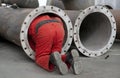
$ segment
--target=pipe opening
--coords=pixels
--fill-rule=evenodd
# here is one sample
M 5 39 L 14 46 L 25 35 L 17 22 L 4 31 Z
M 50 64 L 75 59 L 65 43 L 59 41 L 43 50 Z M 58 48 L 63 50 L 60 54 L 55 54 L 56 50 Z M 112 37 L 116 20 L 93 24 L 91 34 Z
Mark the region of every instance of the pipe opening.
M 83 21 L 80 27 L 79 34 L 80 40 L 83 46 L 87 49 L 93 51 L 97 51 L 105 47 L 108 43 L 110 39 L 111 35 L 112 28 L 111 27 L 111 23 L 107 16 L 104 14 L 99 12 L 96 12 L 92 13 L 87 16 L 86 17 Z
M 32 24 L 35 19 L 40 16 L 47 15 L 49 15 L 51 17 L 59 17 L 62 21 L 64 29 L 65 34 L 64 37 L 63 46 L 64 46 L 67 40 L 68 32 L 67 27 L 63 19 L 59 16 L 53 13 L 45 13 L 43 14 L 42 14 L 36 17 L 31 23 Z M 29 37 L 29 34 L 28 36 L 28 40 L 29 44 L 31 44 L 30 40 L 32 39 Z M 31 45 L 29 46 L 33 49 Z

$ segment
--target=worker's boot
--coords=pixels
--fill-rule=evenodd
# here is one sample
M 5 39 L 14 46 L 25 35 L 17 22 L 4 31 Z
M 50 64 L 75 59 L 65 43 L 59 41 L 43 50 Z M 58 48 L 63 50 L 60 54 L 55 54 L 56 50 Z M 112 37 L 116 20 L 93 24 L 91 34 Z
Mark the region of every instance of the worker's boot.
M 78 74 L 80 74 L 82 70 L 81 69 L 81 63 L 79 54 L 77 50 L 73 49 L 71 52 L 66 54 L 67 56 L 67 57 L 66 61 L 71 64 L 72 70 L 73 68 L 73 73 L 77 75 Z
M 55 65 L 58 69 L 60 73 L 60 74 L 64 75 L 67 74 L 68 70 L 68 68 L 66 64 L 62 61 L 61 56 L 59 52 L 53 52 L 50 57 L 50 62 Z

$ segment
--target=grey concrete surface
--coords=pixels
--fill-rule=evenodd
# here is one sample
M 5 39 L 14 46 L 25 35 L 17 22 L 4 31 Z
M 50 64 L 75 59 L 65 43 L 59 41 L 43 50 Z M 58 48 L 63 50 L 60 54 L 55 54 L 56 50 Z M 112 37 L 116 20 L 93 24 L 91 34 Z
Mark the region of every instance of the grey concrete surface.
M 109 52 L 102 56 L 95 58 L 93 58 L 81 57 L 81 61 L 82 71 L 80 75 L 75 75 L 73 74 L 71 68 L 68 74 L 63 76 L 61 75 L 56 71 L 52 72 L 48 72 L 44 70 L 35 64 L 34 61 L 33 61 L 27 57 L 27 56 L 21 48 L 9 42 L 2 40 L 0 40 L 0 78 L 120 78 L 120 50 L 119 45 L 120 47 L 120 42 L 117 41 Z

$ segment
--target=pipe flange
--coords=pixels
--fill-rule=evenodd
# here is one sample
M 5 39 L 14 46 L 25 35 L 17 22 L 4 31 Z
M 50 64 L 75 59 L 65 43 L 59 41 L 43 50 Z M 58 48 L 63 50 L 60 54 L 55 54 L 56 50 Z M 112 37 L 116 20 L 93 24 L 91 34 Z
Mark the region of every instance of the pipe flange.
M 73 36 L 73 29 L 71 21 L 67 14 L 61 9 L 53 6 L 42 6 L 38 8 L 37 8 L 30 13 L 28 14 L 23 23 L 21 28 L 20 37 L 21 45 L 26 54 L 32 59 L 35 60 L 35 53 L 31 48 L 28 41 L 28 30 L 31 23 L 36 17 L 42 14 L 48 13 L 52 13 L 58 16 L 63 20 L 66 25 L 67 31 L 68 31 L 67 34 L 67 38 L 65 44 L 63 46 L 61 54 L 65 54 L 67 52 L 71 45 Z
M 103 6 L 92 6 L 90 7 L 89 7 L 81 12 L 77 18 L 74 26 L 74 41 L 76 46 L 81 53 L 86 56 L 91 57 L 96 57 L 102 55 L 108 51 L 110 49 L 114 42 L 116 35 L 116 22 L 114 17 L 110 11 L 110 10 Z M 111 24 L 111 33 L 110 38 L 108 42 L 104 47 L 97 51 L 93 51 L 88 49 L 82 44 L 81 39 L 79 34 L 80 34 L 79 30 L 80 30 L 81 25 L 83 21 L 89 14 L 94 13 L 96 12 L 99 12 L 105 15 L 109 20 Z

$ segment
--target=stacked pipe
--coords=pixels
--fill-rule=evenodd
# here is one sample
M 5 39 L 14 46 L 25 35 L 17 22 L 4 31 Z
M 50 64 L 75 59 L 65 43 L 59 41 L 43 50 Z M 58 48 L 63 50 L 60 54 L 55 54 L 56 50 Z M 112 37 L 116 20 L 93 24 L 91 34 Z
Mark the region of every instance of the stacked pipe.
M 22 8 L 14 9 L 12 8 L 0 7 L 0 20 L 1 18 L 0 23 L 0 36 L 20 46 L 21 46 L 26 53 L 30 58 L 34 59 L 34 52 L 31 48 L 29 44 L 28 37 L 28 30 L 31 23 L 35 18 L 43 14 L 53 14 L 61 18 L 64 24 L 65 34 L 64 42 L 62 50 L 62 53 L 66 53 L 68 50 L 71 44 L 73 36 L 73 29 L 71 21 L 65 12 L 59 8 L 52 6 L 41 6 L 41 7 L 34 9 L 26 8 L 28 9 Z
M 62 1 L 56 0 L 23 0 L 25 1 L 21 0 L 0 0 L 2 3 L 10 4 L 11 5 L 15 4 L 21 8 L 36 8 L 40 6 L 44 6 L 49 5 L 56 6 L 60 8 L 64 9 L 64 4 L 63 6 Z
M 34 59 L 34 53 L 32 49 L 30 48 L 29 43 L 27 38 L 27 34 L 30 23 L 38 16 L 45 13 L 51 13 L 56 15 L 60 17 L 63 21 L 65 25 L 64 26 L 65 32 L 66 30 L 66 35 L 64 41 L 62 52 L 62 54 L 66 53 L 68 50 L 70 48 L 73 36 L 73 32 L 72 34 L 73 28 L 72 29 L 71 19 L 74 26 L 74 42 L 77 48 L 80 52 L 86 56 L 92 57 L 96 57 L 102 55 L 108 51 L 110 49 L 114 42 L 116 36 L 116 23 L 117 21 L 117 26 L 119 26 L 119 18 L 117 18 L 118 15 L 115 10 L 110 10 L 103 6 L 93 6 L 89 7 L 84 10 L 80 11 L 73 11 L 64 10 L 64 11 L 58 8 L 51 6 L 42 6 L 44 7 L 40 7 L 34 10 L 32 9 L 25 9 L 21 8 L 17 9 L 7 8 L 0 8 L 0 18 L 3 20 L 0 20 L 1 27 L 0 31 L 0 35 L 5 38 L 14 43 L 23 47 L 24 50 L 30 58 Z M 119 37 L 119 30 L 117 33 L 118 34 L 117 37 Z M 16 1 L 14 0 L 5 0 L 8 1 Z M 17 6 L 18 5 L 20 4 L 16 2 Z M 67 15 L 68 13 L 69 17 Z M 70 16 L 71 20 L 69 18 Z M 25 0 L 28 1 L 30 0 Z M 5 21 L 8 20 L 10 21 Z M 115 15 L 115 19 L 114 17 Z M 116 18 L 116 22 L 115 20 Z
M 110 9 L 120 9 L 120 4 L 119 6 L 120 0 L 111 0 L 113 1 L 109 0 L 62 0 L 65 6 L 65 9 L 74 10 L 78 10 L 85 9 L 90 6 L 102 5 L 105 6 Z
M 21 0 L 1 0 L 2 3 L 10 4 L 13 5 L 11 4 L 16 4 L 20 7 L 33 8 L 37 8 L 39 5 L 38 0 L 23 0 L 25 1 Z

